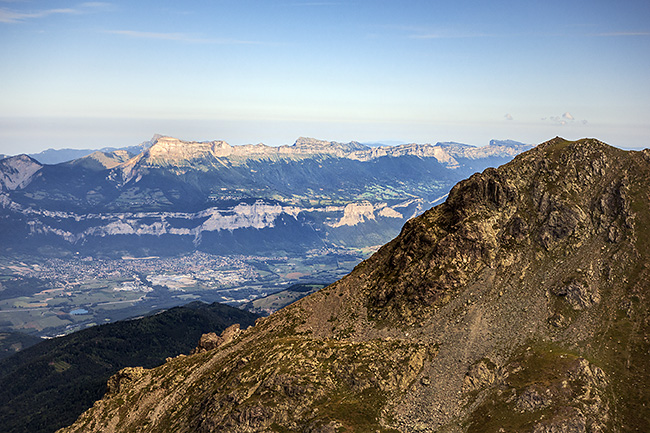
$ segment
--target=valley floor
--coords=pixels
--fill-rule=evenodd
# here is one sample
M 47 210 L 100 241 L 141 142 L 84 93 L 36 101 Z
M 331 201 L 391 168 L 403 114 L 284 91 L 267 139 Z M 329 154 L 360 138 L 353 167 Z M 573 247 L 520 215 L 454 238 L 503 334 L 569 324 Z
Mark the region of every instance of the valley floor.
M 348 273 L 375 249 L 324 248 L 311 251 L 303 257 L 275 256 L 221 256 L 197 252 L 187 255 L 171 257 L 123 257 L 117 260 L 88 257 L 74 257 L 66 259 L 24 257 L 20 258 L 0 257 L 0 332 L 18 331 L 47 338 L 69 333 L 86 327 L 145 314 L 157 309 L 165 309 L 192 301 L 218 302 L 237 306 L 284 289 L 294 283 L 332 283 Z

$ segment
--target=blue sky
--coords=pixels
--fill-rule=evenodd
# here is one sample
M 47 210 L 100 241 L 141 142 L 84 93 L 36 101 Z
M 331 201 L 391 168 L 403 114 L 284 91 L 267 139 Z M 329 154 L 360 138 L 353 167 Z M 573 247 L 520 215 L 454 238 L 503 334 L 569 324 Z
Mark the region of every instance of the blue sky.
M 646 1 L 380 1 L 222 0 L 185 2 L 145 1 L 76 2 L 72 1 L 0 0 L 0 153 L 36 152 L 51 147 L 91 148 L 133 145 L 158 132 L 190 140 L 222 139 L 232 143 L 291 144 L 299 135 L 334 140 L 429 142 L 458 141 L 484 146 L 492 138 L 538 143 L 558 135 L 573 139 L 588 136 L 622 147 L 650 147 L 650 3 Z

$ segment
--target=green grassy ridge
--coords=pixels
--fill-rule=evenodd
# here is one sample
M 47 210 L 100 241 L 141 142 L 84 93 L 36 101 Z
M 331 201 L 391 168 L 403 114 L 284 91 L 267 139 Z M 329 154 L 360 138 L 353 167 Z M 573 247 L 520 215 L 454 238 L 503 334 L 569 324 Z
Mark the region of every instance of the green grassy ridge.
M 120 414 L 120 421 L 113 427 L 122 432 L 134 432 L 151 421 L 148 416 L 157 403 L 145 397 L 163 392 L 176 394 L 169 410 L 161 414 L 152 427 L 156 431 L 218 431 L 225 426 L 237 425 L 240 431 L 308 431 L 333 423 L 340 428 L 336 431 L 371 432 L 395 432 L 382 426 L 382 410 L 389 395 L 401 392 L 408 387 L 421 368 L 425 358 L 432 355 L 424 345 L 396 341 L 376 340 L 356 342 L 314 339 L 304 335 L 285 335 L 286 328 L 273 337 L 247 341 L 244 352 L 226 353 L 194 382 L 187 384 L 186 380 L 198 366 L 213 362 L 215 351 L 175 359 L 158 368 L 146 371 L 128 383 L 115 395 L 101 401 L 102 413 Z M 90 429 L 107 429 L 111 421 L 106 416 L 94 417 L 89 411 L 78 420 L 80 432 Z M 224 386 L 230 390 L 227 401 L 213 400 L 214 396 L 224 391 Z M 263 410 L 269 418 L 262 420 L 248 415 Z M 122 413 L 123 408 L 142 408 L 137 414 Z M 201 416 L 203 410 L 210 411 L 211 417 Z M 281 366 L 275 363 L 282 358 Z
M 256 314 L 267 315 L 271 312 L 276 311 L 302 298 L 323 288 L 327 284 L 315 283 L 310 283 L 306 284 L 295 284 L 285 289 L 254 300 L 244 304 L 241 308 L 245 310 L 250 311 Z
M 178 307 L 156 314 L 138 319 L 118 322 L 91 328 L 63 337 L 44 341 L 0 362 L 0 431 L 8 433 L 47 433 L 70 424 L 104 394 L 108 378 L 122 368 L 132 366 L 154 367 L 164 362 L 166 358 L 188 352 L 195 347 L 201 335 L 208 332 L 220 332 L 232 323 L 240 323 L 243 328 L 252 325 L 257 318 L 254 314 L 216 303 L 211 305 L 195 302 L 182 307 Z

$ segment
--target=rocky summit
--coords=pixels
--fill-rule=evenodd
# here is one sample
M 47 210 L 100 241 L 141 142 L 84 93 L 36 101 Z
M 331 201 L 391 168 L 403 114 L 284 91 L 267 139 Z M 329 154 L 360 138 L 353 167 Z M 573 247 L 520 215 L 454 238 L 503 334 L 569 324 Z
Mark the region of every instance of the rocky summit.
M 650 431 L 650 324 L 648 283 L 650 279 L 650 151 L 625 152 L 590 138 L 572 142 L 555 137 L 496 169 L 488 169 L 454 186 L 446 201 L 407 223 L 399 235 L 343 279 L 261 320 L 247 330 L 206 338 L 193 355 L 174 358 L 156 369 L 125 369 L 112 379 L 108 394 L 63 432 L 473 432 L 615 432 Z

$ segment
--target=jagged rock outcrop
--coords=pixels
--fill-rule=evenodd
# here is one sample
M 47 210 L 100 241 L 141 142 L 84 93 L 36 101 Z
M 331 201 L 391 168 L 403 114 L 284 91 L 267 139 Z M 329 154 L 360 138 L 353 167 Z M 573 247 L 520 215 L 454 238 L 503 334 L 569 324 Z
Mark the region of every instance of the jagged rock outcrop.
M 107 388 L 106 395 L 113 395 L 118 393 L 127 386 L 141 377 L 144 373 L 144 369 L 141 367 L 126 367 L 110 378 L 107 383 Z
M 650 427 L 650 357 L 650 294 L 647 289 L 650 278 L 650 152 L 623 152 L 591 138 L 572 142 L 557 138 L 519 156 L 509 164 L 477 174 L 453 188 L 446 202 L 407 223 L 399 236 L 340 281 L 258 322 L 227 345 L 170 362 L 141 376 L 100 401 L 64 432 L 199 432 L 326 431 L 435 432 L 612 432 L 647 431 Z
M 231 342 L 241 333 L 240 324 L 234 324 L 225 329 L 220 336 L 213 332 L 202 335 L 196 348 L 192 352 L 192 354 L 200 353 L 209 351 Z

